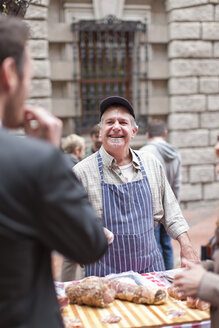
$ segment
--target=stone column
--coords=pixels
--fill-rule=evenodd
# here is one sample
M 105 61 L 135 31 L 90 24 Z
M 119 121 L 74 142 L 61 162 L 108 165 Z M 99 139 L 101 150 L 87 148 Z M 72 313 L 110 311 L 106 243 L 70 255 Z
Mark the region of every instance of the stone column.
M 183 183 L 181 197 L 181 202 L 184 207 L 195 207 L 216 202 L 219 194 L 219 183 L 215 171 L 215 161 L 213 146 L 216 141 L 216 136 L 219 132 L 219 16 L 219 5 L 217 0 L 169 0 L 165 2 L 168 18 L 169 42 L 168 48 L 169 70 L 169 91 L 170 103 L 168 125 L 170 142 L 176 145 L 179 149 L 182 157 L 183 171 Z

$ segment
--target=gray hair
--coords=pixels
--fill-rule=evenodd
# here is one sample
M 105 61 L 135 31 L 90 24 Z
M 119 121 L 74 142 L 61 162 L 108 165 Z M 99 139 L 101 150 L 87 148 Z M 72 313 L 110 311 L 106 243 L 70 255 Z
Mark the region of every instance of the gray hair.
M 71 134 L 64 139 L 62 143 L 62 148 L 65 153 L 73 153 L 76 147 L 80 147 L 80 150 L 84 145 L 85 147 L 85 139 L 83 137 L 79 136 L 76 134 Z

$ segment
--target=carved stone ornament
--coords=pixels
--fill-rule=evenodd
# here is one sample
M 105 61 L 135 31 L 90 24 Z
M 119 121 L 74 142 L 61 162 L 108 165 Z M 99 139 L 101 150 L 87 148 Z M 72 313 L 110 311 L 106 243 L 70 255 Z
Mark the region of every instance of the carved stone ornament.
M 123 18 L 122 17 L 124 6 L 124 0 L 109 0 L 111 1 L 105 0 L 93 0 L 94 9 L 95 15 L 95 19 L 100 19 L 107 16 L 111 15 L 115 16 L 119 18 Z
M 24 17 L 27 9 L 31 0 L 0 0 L 0 13 L 4 14 L 5 15 L 11 15 L 15 16 Z

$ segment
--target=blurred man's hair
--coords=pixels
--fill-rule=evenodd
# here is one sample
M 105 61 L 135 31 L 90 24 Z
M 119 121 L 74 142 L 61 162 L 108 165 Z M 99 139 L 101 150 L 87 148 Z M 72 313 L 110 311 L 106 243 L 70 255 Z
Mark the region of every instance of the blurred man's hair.
M 76 134 L 71 134 L 64 139 L 62 143 L 62 148 L 65 153 L 69 153 L 72 154 L 77 146 L 78 147 L 81 149 L 85 144 L 85 141 L 83 137 L 81 137 Z
M 101 125 L 97 124 L 93 126 L 90 131 L 90 136 L 94 135 L 95 133 L 95 135 L 98 134 L 99 134 L 100 130 L 100 126 Z
M 149 119 L 148 125 L 146 131 L 147 132 L 148 132 L 150 138 L 157 137 L 159 136 L 162 137 L 165 135 L 166 127 L 166 125 L 164 121 L 159 119 L 151 119 L 150 121 Z
M 22 78 L 23 72 L 23 66 L 25 58 L 25 54 L 24 49 L 29 36 L 29 29 L 26 23 L 25 23 L 20 19 L 15 17 L 9 16 L 5 16 L 0 13 L 0 67 L 4 60 L 8 57 L 12 57 L 14 59 L 18 75 Z

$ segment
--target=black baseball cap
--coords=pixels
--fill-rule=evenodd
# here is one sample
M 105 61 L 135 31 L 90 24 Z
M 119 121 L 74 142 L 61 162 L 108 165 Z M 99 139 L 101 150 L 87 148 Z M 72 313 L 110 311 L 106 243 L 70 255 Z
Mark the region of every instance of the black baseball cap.
M 122 97 L 118 96 L 111 96 L 104 99 L 100 102 L 100 118 L 101 118 L 104 112 L 110 107 L 115 105 L 121 105 L 129 111 L 131 115 L 135 118 L 134 110 L 132 106 L 128 100 Z

